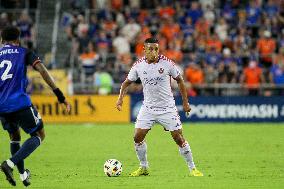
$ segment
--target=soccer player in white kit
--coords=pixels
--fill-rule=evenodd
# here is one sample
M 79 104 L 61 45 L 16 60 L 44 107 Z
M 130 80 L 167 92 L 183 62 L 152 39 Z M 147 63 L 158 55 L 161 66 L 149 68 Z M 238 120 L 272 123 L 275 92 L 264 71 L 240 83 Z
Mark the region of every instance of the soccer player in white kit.
M 188 101 L 186 89 L 183 79 L 173 61 L 164 56 L 159 54 L 159 47 L 158 40 L 154 38 L 147 38 L 144 43 L 144 50 L 145 56 L 134 63 L 126 79 L 121 86 L 119 97 L 116 104 L 117 110 L 122 111 L 123 98 L 126 93 L 128 85 L 140 78 L 143 86 L 144 99 L 143 104 L 139 112 L 135 125 L 135 131 L 134 138 L 136 154 L 140 162 L 140 166 L 137 170 L 130 174 L 130 176 L 136 176 L 147 175 L 149 174 L 147 156 L 147 145 L 144 139 L 149 131 L 155 123 L 161 124 L 164 128 L 166 130 L 170 131 L 173 139 L 179 147 L 180 154 L 184 157 L 190 171 L 190 176 L 204 176 L 201 172 L 196 169 L 189 144 L 183 136 L 182 131 L 182 125 L 177 110 L 172 92 L 170 83 L 171 77 L 177 81 L 181 94 L 183 102 L 183 108 L 185 112 L 189 113 L 191 109 Z

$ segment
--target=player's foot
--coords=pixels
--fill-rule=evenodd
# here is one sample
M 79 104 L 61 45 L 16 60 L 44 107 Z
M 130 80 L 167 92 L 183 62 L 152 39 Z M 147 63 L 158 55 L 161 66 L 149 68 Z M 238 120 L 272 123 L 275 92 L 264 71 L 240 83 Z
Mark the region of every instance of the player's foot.
M 196 177 L 200 176 L 198 177 L 203 176 L 203 173 L 198 170 L 195 168 L 193 168 L 190 172 L 190 176 L 198 176 Z
M 14 180 L 13 173 L 13 169 L 8 165 L 6 161 L 4 161 L 1 165 L 1 169 L 4 173 L 6 177 L 6 179 L 12 186 L 16 186 L 16 181 Z
M 136 177 L 144 175 L 145 176 L 149 175 L 149 172 L 147 168 L 139 167 L 137 170 L 129 174 L 129 176 Z
M 29 178 L 30 180 L 31 175 L 29 170 L 27 168 L 24 173 L 20 175 L 20 179 L 21 179 L 25 187 L 26 185 L 26 187 L 29 186 L 31 184 Z

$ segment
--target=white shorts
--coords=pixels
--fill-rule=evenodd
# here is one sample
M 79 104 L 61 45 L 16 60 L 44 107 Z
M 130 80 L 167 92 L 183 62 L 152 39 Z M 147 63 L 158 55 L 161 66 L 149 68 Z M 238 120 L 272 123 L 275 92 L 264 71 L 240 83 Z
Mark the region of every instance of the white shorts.
M 143 106 L 142 106 L 137 117 L 136 123 L 135 124 L 135 128 L 146 129 L 151 129 L 155 123 L 157 123 L 161 124 L 164 128 L 165 130 L 169 131 L 173 131 L 178 130 L 182 128 L 182 126 L 179 115 L 178 115 L 177 111 L 169 111 L 158 113 L 153 113 Z

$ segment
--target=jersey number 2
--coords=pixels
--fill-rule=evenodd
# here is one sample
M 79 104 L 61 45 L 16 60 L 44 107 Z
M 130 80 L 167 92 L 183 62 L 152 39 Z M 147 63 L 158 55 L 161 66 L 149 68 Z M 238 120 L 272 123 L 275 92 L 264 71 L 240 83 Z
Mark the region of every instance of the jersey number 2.
M 12 66 L 12 62 L 7 60 L 3 60 L 0 64 L 0 68 L 4 68 L 5 65 L 7 65 L 7 66 L 1 77 L 1 80 L 4 81 L 13 77 L 13 74 L 9 74 L 9 72 Z

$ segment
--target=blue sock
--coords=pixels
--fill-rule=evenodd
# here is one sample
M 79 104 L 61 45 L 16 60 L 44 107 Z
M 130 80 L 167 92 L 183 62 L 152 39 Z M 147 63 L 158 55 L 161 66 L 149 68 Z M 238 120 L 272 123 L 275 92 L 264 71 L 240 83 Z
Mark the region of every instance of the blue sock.
M 21 161 L 28 157 L 40 144 L 41 143 L 41 139 L 37 136 L 32 136 L 32 137 L 26 140 L 23 144 L 21 148 L 9 159 L 16 165 Z
M 10 144 L 10 150 L 12 157 L 20 148 L 20 141 L 11 141 Z M 16 165 L 20 174 L 23 174 L 25 170 L 24 169 L 24 161 L 22 160 L 20 161 L 19 161 L 17 165 Z

